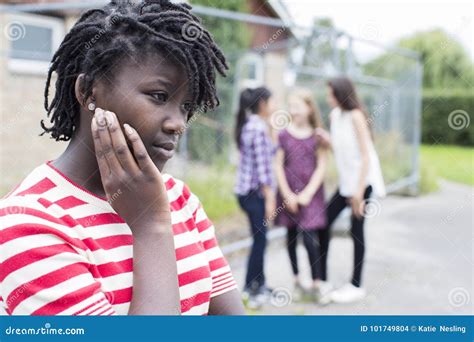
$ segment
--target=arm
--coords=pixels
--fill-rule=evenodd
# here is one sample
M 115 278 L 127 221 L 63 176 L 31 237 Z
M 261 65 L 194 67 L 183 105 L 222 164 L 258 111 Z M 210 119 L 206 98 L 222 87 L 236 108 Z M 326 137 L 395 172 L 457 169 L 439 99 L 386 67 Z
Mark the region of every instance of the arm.
M 324 147 L 328 150 L 332 150 L 331 136 L 330 136 L 329 132 L 324 129 L 320 127 L 317 127 L 315 131 L 316 135 L 319 139 L 321 142 L 323 147 Z M 329 120 L 330 126 L 332 123 L 332 119 L 334 110 L 329 113 Z
M 137 222 L 132 229 L 138 233 L 134 233 L 133 250 L 133 295 L 129 310 L 128 315 L 180 315 L 180 310 L 179 287 L 177 274 L 176 259 L 173 236 L 170 223 L 166 222 L 161 223 L 157 222 L 143 223 Z
M 353 123 L 358 144 L 360 150 L 361 162 L 361 168 L 359 171 L 359 179 L 357 188 L 356 192 L 353 197 L 352 205 L 354 214 L 359 217 L 362 215 L 362 210 L 361 206 L 366 185 L 366 180 L 368 172 L 369 164 L 369 157 L 368 148 L 369 142 L 371 138 L 369 129 L 364 114 L 359 110 L 355 110 L 352 116 Z
M 283 149 L 279 148 L 276 155 L 276 172 L 278 184 L 279 189 L 284 201 L 288 206 L 289 211 L 293 213 L 297 212 L 298 208 L 297 197 L 295 193 L 291 189 L 288 184 L 284 170 L 284 158 L 285 158 Z
M 327 160 L 327 151 L 323 148 L 319 148 L 316 152 L 318 160 L 318 165 L 311 177 L 310 180 L 299 196 L 299 200 L 300 204 L 304 205 L 308 205 L 320 187 L 323 183 L 326 170 Z
M 134 278 L 132 299 L 129 310 L 129 315 L 180 315 L 180 301 L 176 259 L 171 221 L 170 207 L 164 182 L 159 171 L 152 161 L 137 131 L 129 126 L 125 126 L 126 139 L 114 113 L 98 108 L 92 120 L 91 127 L 95 150 L 101 176 L 101 180 L 108 198 L 119 192 L 121 194 L 111 202 L 112 207 L 125 221 L 131 229 L 134 239 L 133 274 Z M 133 152 L 127 146 L 126 140 L 131 144 Z
M 236 289 L 234 289 L 221 295 L 211 298 L 209 310 L 209 315 L 245 315 L 244 307 L 241 299 L 240 292 Z
M 274 183 L 272 171 L 272 147 L 267 138 L 265 131 L 261 130 L 257 130 L 254 139 L 253 143 L 256 155 L 257 171 L 259 182 L 262 187 L 262 191 L 265 198 L 265 203 L 266 219 L 269 220 L 273 215 L 276 204 L 275 194 L 273 188 L 273 183 Z
M 322 146 L 329 150 L 332 150 L 332 146 L 331 139 L 330 135 L 325 129 L 318 127 L 315 131 L 317 137 L 318 137 L 322 144 Z
M 276 171 L 278 186 L 280 191 L 284 198 L 285 197 L 289 197 L 293 193 L 290 188 L 287 181 L 284 170 L 284 151 L 280 148 L 279 148 L 276 155 Z

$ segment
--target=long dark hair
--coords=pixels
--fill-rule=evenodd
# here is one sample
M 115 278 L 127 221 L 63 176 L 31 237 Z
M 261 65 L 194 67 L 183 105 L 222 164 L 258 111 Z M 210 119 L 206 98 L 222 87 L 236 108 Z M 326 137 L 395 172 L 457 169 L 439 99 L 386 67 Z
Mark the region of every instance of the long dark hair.
M 361 101 L 360 101 L 353 83 L 349 78 L 345 77 L 338 77 L 332 79 L 327 82 L 327 84 L 332 90 L 333 94 L 342 110 L 349 111 L 356 109 L 360 110 L 364 115 L 368 125 L 372 138 L 373 140 L 373 135 L 371 121 L 368 116 L 367 112 L 364 106 Z
M 258 115 L 259 105 L 262 101 L 266 102 L 272 95 L 269 89 L 265 87 L 257 87 L 259 88 L 252 89 L 248 88 L 242 91 L 240 95 L 239 108 L 236 115 L 235 140 L 238 147 L 240 148 L 241 144 L 241 136 L 243 127 L 247 121 L 249 113 L 254 113 Z

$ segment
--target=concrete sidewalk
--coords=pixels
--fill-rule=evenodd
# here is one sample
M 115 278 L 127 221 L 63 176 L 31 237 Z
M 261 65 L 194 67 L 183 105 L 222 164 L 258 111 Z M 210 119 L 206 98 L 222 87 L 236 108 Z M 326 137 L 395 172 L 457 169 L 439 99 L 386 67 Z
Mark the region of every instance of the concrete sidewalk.
M 416 198 L 392 196 L 372 204 L 373 217 L 369 219 L 366 229 L 366 261 L 363 273 L 363 283 L 369 294 L 363 302 L 346 305 L 330 304 L 324 307 L 311 303 L 296 302 L 292 300 L 292 276 L 289 261 L 283 239 L 278 239 L 270 243 L 266 256 L 266 274 L 268 286 L 278 289 L 281 297 L 256 313 L 267 314 L 313 315 L 350 314 L 430 314 L 473 314 L 473 187 L 447 182 L 442 182 L 439 192 Z M 352 273 L 352 259 L 353 247 L 352 240 L 347 236 L 337 236 L 332 239 L 329 255 L 329 279 L 334 285 L 339 286 L 348 281 Z M 229 260 L 238 283 L 242 286 L 245 273 L 246 257 L 230 257 Z M 308 286 L 310 283 L 310 273 L 306 252 L 300 242 L 298 254 L 301 273 Z

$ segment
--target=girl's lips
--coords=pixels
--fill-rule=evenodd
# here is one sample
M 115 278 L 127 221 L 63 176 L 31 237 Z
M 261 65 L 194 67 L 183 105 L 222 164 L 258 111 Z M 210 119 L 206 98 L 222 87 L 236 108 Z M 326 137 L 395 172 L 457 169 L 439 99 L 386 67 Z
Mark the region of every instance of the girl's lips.
M 167 143 L 154 144 L 152 145 L 153 155 L 157 156 L 161 159 L 169 159 L 173 157 L 175 152 L 176 146 L 177 145 L 171 142 L 165 142 Z

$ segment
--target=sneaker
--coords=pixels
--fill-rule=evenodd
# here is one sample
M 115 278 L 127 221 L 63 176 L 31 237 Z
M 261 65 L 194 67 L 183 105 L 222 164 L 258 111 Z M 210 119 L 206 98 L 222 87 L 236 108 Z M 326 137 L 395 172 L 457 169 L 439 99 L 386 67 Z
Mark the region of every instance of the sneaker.
M 257 296 L 261 296 L 264 300 L 265 301 L 269 301 L 273 295 L 274 288 L 270 288 L 264 285 L 259 288 L 256 293 Z
M 330 295 L 332 301 L 336 303 L 350 303 L 362 300 L 366 295 L 365 289 L 357 287 L 352 284 L 348 283 L 342 287 L 337 290 L 333 291 Z
M 325 305 L 329 304 L 331 301 L 331 294 L 334 290 L 334 286 L 330 283 L 326 281 L 320 281 L 318 285 L 319 286 L 315 288 L 315 301 L 320 304 Z
M 308 293 L 307 289 L 304 288 L 300 282 L 295 282 L 294 289 L 294 293 L 293 297 L 295 301 L 303 301 L 307 298 L 308 294 Z
M 246 303 L 246 307 L 253 310 L 260 310 L 263 305 L 263 304 L 267 302 L 265 295 L 261 294 L 252 294 L 254 295 L 250 295 Z

